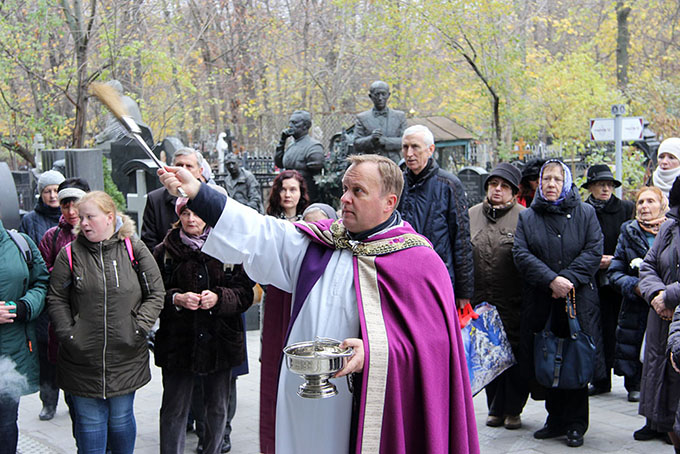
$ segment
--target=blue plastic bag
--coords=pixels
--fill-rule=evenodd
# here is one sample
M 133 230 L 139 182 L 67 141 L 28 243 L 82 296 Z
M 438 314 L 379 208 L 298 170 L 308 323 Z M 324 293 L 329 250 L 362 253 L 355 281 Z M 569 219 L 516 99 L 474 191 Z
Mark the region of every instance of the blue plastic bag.
M 480 392 L 483 388 L 516 362 L 509 343 L 496 307 L 484 302 L 476 306 L 474 311 L 477 316 L 461 317 L 461 321 L 469 321 L 462 329 L 462 336 L 467 363 L 471 387 L 473 396 Z

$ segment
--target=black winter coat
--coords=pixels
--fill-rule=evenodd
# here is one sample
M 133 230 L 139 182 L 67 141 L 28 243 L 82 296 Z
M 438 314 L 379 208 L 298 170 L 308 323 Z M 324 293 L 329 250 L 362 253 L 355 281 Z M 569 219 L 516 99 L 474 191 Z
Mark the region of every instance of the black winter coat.
M 160 315 L 160 327 L 156 334 L 155 345 L 155 362 L 157 366 L 179 371 L 190 371 L 194 373 L 210 373 L 231 368 L 242 363 L 245 357 L 244 330 L 241 314 L 249 308 L 253 300 L 253 282 L 248 278 L 241 265 L 225 265 L 204 253 L 192 249 L 181 241 L 178 227 L 170 231 L 164 241 L 154 251 L 154 256 L 161 270 L 166 288 L 164 307 Z M 213 309 L 192 311 L 173 305 L 173 293 L 198 292 L 208 289 L 218 295 L 218 302 Z
M 173 223 L 177 221 L 178 217 L 175 211 L 175 205 L 176 197 L 172 196 L 165 188 L 159 188 L 148 193 L 145 207 L 143 215 L 143 220 L 141 232 L 141 239 L 152 252 L 156 246 L 161 243 L 171 228 Z
M 624 200 L 623 201 L 613 194 L 603 207 L 599 208 L 592 202 L 592 194 L 585 202 L 591 204 L 595 209 L 598 221 L 604 237 L 603 255 L 613 255 L 615 251 L 622 224 L 632 218 L 635 203 Z M 609 284 L 607 277 L 607 270 L 599 270 L 597 278 L 598 287 L 604 286 Z M 614 296 L 611 292 L 605 294 Z
M 533 335 L 544 328 L 552 307 L 553 315 L 552 331 L 560 337 L 567 337 L 568 331 L 564 299 L 553 299 L 549 284 L 559 275 L 573 282 L 576 292 L 576 312 L 581 329 L 592 338 L 596 345 L 601 347 L 600 317 L 599 302 L 594 277 L 598 269 L 602 253 L 603 238 L 593 207 L 580 201 L 577 189 L 575 185 L 560 206 L 551 205 L 537 194 L 530 208 L 520 213 L 513 249 L 514 261 L 524 280 L 521 328 L 520 362 L 527 365 L 524 370 L 533 376 Z M 597 348 L 595 371 L 604 370 L 603 349 Z
M 635 293 L 635 288 L 638 284 L 639 278 L 639 264 L 636 268 L 631 267 L 631 262 L 635 259 L 643 259 L 649 249 L 646 233 L 642 230 L 636 220 L 632 220 L 623 224 L 616 249 L 608 273 L 610 283 L 623 297 L 616 330 L 616 342 L 614 358 L 614 370 L 617 375 L 632 377 L 636 376 L 642 367 L 640 360 L 640 350 L 645 331 L 649 306 L 642 298 Z
M 623 223 L 632 219 L 634 208 L 635 206 L 633 202 L 620 199 L 613 194 L 605 205 L 599 209 L 595 207 L 598 221 L 601 227 L 604 238 L 603 254 L 608 255 L 613 255 L 615 251 L 621 227 Z M 586 202 L 590 204 L 592 198 L 588 198 Z
M 398 208 L 404 220 L 410 223 L 415 230 L 426 237 L 433 245 L 434 249 L 447 266 L 456 298 L 472 298 L 474 293 L 474 269 L 467 198 L 461 181 L 454 175 L 441 169 L 431 157 L 428 166 L 417 176 L 408 169 L 404 174 L 404 187 Z
M 667 349 L 671 348 L 675 352 L 678 347 L 671 347 L 668 341 L 677 342 L 676 336 L 669 340 L 669 327 L 671 322 L 661 319 L 654 310 L 650 308 L 647 324 L 639 413 L 649 419 L 652 429 L 662 432 L 672 431 L 680 396 L 680 375 L 673 370 L 668 359 Z M 676 206 L 667 214 L 668 220 L 662 224 L 661 228 L 640 269 L 639 288 L 645 300 L 650 302 L 659 291 L 665 290 L 664 303 L 667 308 L 676 309 L 680 300 L 680 236 L 678 207 Z
M 58 224 L 61 214 L 61 210 L 59 207 L 53 208 L 48 206 L 43 203 L 42 199 L 39 199 L 34 211 L 27 213 L 22 219 L 18 231 L 29 235 L 36 245 L 39 244 L 45 232 Z

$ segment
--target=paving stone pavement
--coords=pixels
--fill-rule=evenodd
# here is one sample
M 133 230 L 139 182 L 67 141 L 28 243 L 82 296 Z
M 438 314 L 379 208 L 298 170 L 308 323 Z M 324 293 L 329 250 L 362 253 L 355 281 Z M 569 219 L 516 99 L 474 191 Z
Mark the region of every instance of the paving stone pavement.
M 610 453 L 673 454 L 673 448 L 659 440 L 640 442 L 633 440 L 631 433 L 644 425 L 644 419 L 637 414 L 637 404 L 627 402 L 623 381 L 620 377 L 615 377 L 611 393 L 590 398 L 590 427 L 585 437 L 585 444 L 580 448 L 568 448 L 563 437 L 551 440 L 534 440 L 532 433 L 542 427 L 546 416 L 543 403 L 529 400 L 522 415 L 523 427 L 513 431 L 502 428 L 492 428 L 485 426 L 486 414 L 486 401 L 483 391 L 474 400 L 479 436 L 482 454 L 511 453 L 515 454 Z M 19 419 L 20 436 L 18 454 L 68 454 L 76 452 L 71 430 L 71 423 L 63 398 L 52 421 L 39 421 L 38 416 L 41 406 L 37 393 L 21 399 Z M 233 422 L 232 454 L 258 454 L 259 346 L 259 331 L 248 331 L 248 346 L 250 374 L 237 380 L 238 394 L 237 414 Z M 136 393 L 135 405 L 137 427 L 136 454 L 158 453 L 158 411 L 160 407 L 162 389 L 160 369 L 152 365 L 152 381 Z M 185 453 L 194 453 L 197 441 L 196 436 L 191 432 L 187 437 Z

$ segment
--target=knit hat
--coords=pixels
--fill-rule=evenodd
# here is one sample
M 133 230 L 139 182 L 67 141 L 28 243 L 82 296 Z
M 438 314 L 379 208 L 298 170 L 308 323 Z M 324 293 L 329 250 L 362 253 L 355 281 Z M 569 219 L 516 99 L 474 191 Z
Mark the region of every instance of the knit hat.
M 677 159 L 680 160 L 680 138 L 676 137 L 672 137 L 664 140 L 660 145 L 657 152 L 657 157 L 664 153 L 672 155 Z
M 612 181 L 615 187 L 620 187 L 622 183 L 614 178 L 614 176 L 609 167 L 605 164 L 596 164 L 589 167 L 587 173 L 587 178 L 586 182 L 581 185 L 581 188 L 587 189 L 590 184 L 600 181 Z
M 59 172 L 55 170 L 49 170 L 41 174 L 38 180 L 38 194 L 41 194 L 46 187 L 52 185 L 58 185 L 62 183 L 66 178 Z
M 488 184 L 489 180 L 493 177 L 499 177 L 508 182 L 512 187 L 513 193 L 517 193 L 519 190 L 519 186 L 522 175 L 520 171 L 516 167 L 509 163 L 502 162 L 497 165 L 491 172 L 488 176 L 484 184 L 485 192 L 488 188 Z

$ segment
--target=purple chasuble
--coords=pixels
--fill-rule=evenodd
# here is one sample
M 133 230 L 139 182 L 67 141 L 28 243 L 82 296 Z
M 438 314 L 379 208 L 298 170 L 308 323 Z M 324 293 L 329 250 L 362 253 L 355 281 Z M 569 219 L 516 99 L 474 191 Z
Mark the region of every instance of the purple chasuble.
M 348 248 L 354 255 L 354 279 L 365 357 L 361 383 L 355 383 L 355 393 L 359 393 L 359 409 L 355 453 L 378 452 L 386 454 L 429 453 L 480 453 L 471 391 L 450 277 L 444 264 L 425 238 L 417 234 L 408 223 L 375 235 L 363 243 L 347 242 L 341 221 L 324 220 L 313 224 L 296 223 L 297 227 L 313 239 L 302 263 L 286 334 L 276 336 L 283 341 L 279 348 L 284 347 L 291 326 L 315 283 L 323 273 L 333 251 L 338 248 Z M 273 438 L 274 420 L 263 422 L 272 429 L 270 442 Z M 280 348 L 277 367 L 281 366 Z

